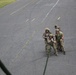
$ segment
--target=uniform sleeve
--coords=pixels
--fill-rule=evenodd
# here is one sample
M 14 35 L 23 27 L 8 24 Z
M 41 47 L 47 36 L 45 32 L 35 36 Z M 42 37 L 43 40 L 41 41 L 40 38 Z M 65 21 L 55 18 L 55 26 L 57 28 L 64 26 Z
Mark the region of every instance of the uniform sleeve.
M 62 37 L 63 40 L 64 38 L 63 32 L 60 32 L 60 33 Z

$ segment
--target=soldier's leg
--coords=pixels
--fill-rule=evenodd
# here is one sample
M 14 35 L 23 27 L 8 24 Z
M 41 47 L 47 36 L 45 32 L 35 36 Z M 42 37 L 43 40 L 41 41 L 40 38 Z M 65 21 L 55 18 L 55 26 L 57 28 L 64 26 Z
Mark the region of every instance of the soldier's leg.
M 61 45 L 60 41 L 57 41 L 57 50 L 60 52 L 62 52 L 61 48 L 60 44 Z
M 60 40 L 61 45 L 61 49 L 63 53 L 64 54 L 65 54 L 64 45 L 64 44 L 63 40 Z
M 56 48 L 58 52 L 59 50 L 58 41 L 56 41 Z
M 45 40 L 45 52 L 47 49 L 47 42 Z
M 57 46 L 56 48 L 56 43 L 53 43 L 53 46 L 56 56 L 58 55 Z
M 51 50 L 51 45 L 47 44 L 47 52 L 46 50 L 48 56 L 49 54 L 50 56 Z
M 48 45 L 45 45 L 45 51 L 47 55 L 48 50 L 47 46 L 48 48 Z
M 47 49 L 47 45 L 45 43 L 45 52 Z

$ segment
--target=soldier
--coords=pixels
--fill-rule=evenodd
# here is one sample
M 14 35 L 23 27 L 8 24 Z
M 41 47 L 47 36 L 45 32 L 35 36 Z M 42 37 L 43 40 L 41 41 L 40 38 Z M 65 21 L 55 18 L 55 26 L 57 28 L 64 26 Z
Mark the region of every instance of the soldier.
M 57 56 L 58 55 L 56 46 L 56 42 L 53 37 L 53 34 L 50 34 L 48 39 L 47 40 L 47 50 L 50 51 L 52 46 L 55 52 L 54 54 Z
M 58 29 L 56 29 L 56 33 L 55 36 L 57 44 L 57 49 L 58 49 L 63 52 L 64 56 L 65 54 L 64 47 L 63 42 L 64 44 L 64 37 L 63 32 Z
M 45 40 L 46 42 L 49 35 L 50 33 L 51 35 L 50 29 L 49 28 L 45 28 L 45 32 L 43 33 L 43 37 Z
M 47 40 L 49 37 L 49 36 L 51 33 L 49 28 L 45 28 L 45 33 L 44 31 L 43 36 L 45 43 L 45 49 L 47 52 Z

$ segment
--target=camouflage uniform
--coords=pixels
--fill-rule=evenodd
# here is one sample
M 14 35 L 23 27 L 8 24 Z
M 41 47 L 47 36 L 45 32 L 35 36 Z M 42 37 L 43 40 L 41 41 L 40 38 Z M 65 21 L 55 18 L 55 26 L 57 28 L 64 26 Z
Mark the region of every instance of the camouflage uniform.
M 43 33 L 43 37 L 45 42 L 45 50 L 47 50 L 47 40 L 49 37 L 49 36 L 51 33 L 49 28 L 45 28 L 45 33 Z
M 63 31 L 62 33 L 59 29 L 56 29 L 56 33 L 55 36 L 57 44 L 57 49 L 62 49 L 61 50 L 65 55 L 64 47 L 64 43 L 63 45 L 64 42 L 63 37 L 64 39 L 63 35 Z M 59 47 L 60 47 L 61 48 L 59 48 Z
M 51 53 L 49 52 L 51 52 L 51 48 L 52 46 L 55 52 L 56 57 L 58 55 L 56 45 L 56 41 L 54 41 L 53 34 L 50 34 L 48 39 L 47 42 L 47 52 Z

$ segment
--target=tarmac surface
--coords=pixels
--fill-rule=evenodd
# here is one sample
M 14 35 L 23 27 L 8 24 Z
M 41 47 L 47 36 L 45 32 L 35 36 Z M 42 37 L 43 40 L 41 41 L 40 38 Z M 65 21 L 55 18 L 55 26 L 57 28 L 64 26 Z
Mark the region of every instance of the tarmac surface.
M 17 1 L 0 9 L 0 58 L 12 74 L 13 75 L 43 75 L 43 71 L 45 66 L 46 59 L 45 46 L 44 41 L 42 37 L 43 32 L 46 27 L 49 27 L 51 31 L 54 35 L 55 32 L 54 27 L 55 24 L 59 25 L 64 33 L 64 39 L 65 37 L 64 45 L 66 53 L 66 55 L 63 55 L 61 52 L 57 57 L 53 54 L 53 50 L 52 53 L 49 59 L 45 75 L 76 75 L 76 0 L 17 0 Z M 0 70 L 0 75 L 5 75 L 1 69 Z M 59 16 L 61 18 L 58 20 Z

